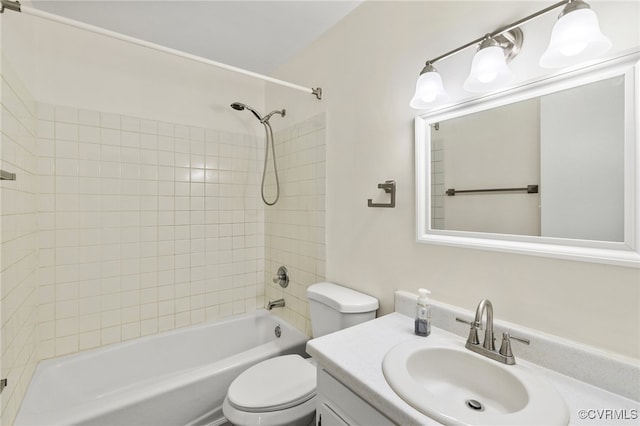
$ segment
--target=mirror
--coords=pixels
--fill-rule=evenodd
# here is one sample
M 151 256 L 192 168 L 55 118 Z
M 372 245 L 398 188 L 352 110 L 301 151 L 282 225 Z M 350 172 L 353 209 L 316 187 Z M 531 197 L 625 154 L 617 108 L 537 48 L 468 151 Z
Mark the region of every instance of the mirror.
M 636 53 L 585 69 L 553 77 L 499 94 L 416 117 L 417 222 L 419 242 L 452 245 L 640 267 L 640 253 L 638 249 L 638 143 L 636 129 L 638 57 Z

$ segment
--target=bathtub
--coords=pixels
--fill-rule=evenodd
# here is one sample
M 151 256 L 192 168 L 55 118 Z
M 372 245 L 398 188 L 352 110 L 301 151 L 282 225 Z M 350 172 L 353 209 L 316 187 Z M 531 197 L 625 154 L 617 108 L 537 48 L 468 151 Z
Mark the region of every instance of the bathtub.
M 215 425 L 225 422 L 221 408 L 227 389 L 234 378 L 251 365 L 268 358 L 283 354 L 296 353 L 303 355 L 307 336 L 265 310 L 217 321 L 179 329 L 76 354 L 43 361 L 37 367 L 17 416 L 15 425 L 159 425 Z M 276 337 L 275 329 L 279 324 L 282 337 Z

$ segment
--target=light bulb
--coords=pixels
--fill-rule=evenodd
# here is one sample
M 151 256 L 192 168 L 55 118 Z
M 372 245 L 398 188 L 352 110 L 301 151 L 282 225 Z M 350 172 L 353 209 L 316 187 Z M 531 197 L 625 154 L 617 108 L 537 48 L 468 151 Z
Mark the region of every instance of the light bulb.
M 568 44 L 560 49 L 560 53 L 565 56 L 574 56 L 582 52 L 587 47 L 588 43 L 584 42 L 573 42 L 575 43 Z
M 425 94 L 419 99 L 422 101 L 426 103 L 428 103 L 432 102 L 436 99 L 437 95 L 438 94 L 434 92 L 430 92 Z
M 480 82 L 484 83 L 488 83 L 496 79 L 497 75 L 498 75 L 497 72 L 485 72 L 483 73 L 478 75 L 477 78 Z

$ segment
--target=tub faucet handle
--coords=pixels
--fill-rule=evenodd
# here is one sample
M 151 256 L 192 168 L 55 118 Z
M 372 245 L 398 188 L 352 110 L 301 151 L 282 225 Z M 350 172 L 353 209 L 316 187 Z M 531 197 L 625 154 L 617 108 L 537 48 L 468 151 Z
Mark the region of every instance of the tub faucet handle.
M 282 288 L 286 288 L 288 286 L 289 280 L 289 274 L 287 268 L 284 266 L 280 266 L 277 272 L 277 274 L 272 280 L 274 284 L 279 284 Z

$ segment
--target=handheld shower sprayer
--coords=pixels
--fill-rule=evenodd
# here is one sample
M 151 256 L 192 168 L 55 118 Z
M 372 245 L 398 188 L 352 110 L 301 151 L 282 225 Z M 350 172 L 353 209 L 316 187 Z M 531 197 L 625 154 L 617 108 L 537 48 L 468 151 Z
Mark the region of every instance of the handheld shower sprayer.
M 255 117 L 260 121 L 262 122 L 263 118 L 254 109 L 247 105 L 242 103 L 236 102 L 235 102 L 230 105 L 233 109 L 240 111 L 246 109 L 252 112 Z
M 280 191 L 278 175 L 275 152 L 273 133 L 269 120 L 274 114 L 278 114 L 283 117 L 287 114 L 285 109 L 272 111 L 263 117 L 255 110 L 247 105 L 239 102 L 235 102 L 230 105 L 234 110 L 241 111 L 247 109 L 256 117 L 265 128 L 266 137 L 265 156 L 262 178 L 261 195 L 263 202 L 267 205 L 272 206 L 279 200 Z M 265 195 L 265 178 L 268 160 L 269 145 L 271 145 L 275 178 L 276 182 L 276 196 L 273 202 L 267 202 Z
M 233 109 L 241 111 L 246 109 L 253 113 L 254 116 L 262 123 L 268 122 L 271 117 L 275 114 L 278 114 L 283 117 L 287 114 L 285 109 L 279 110 L 275 110 L 263 117 L 253 108 L 245 104 L 237 102 L 235 102 L 230 105 Z

